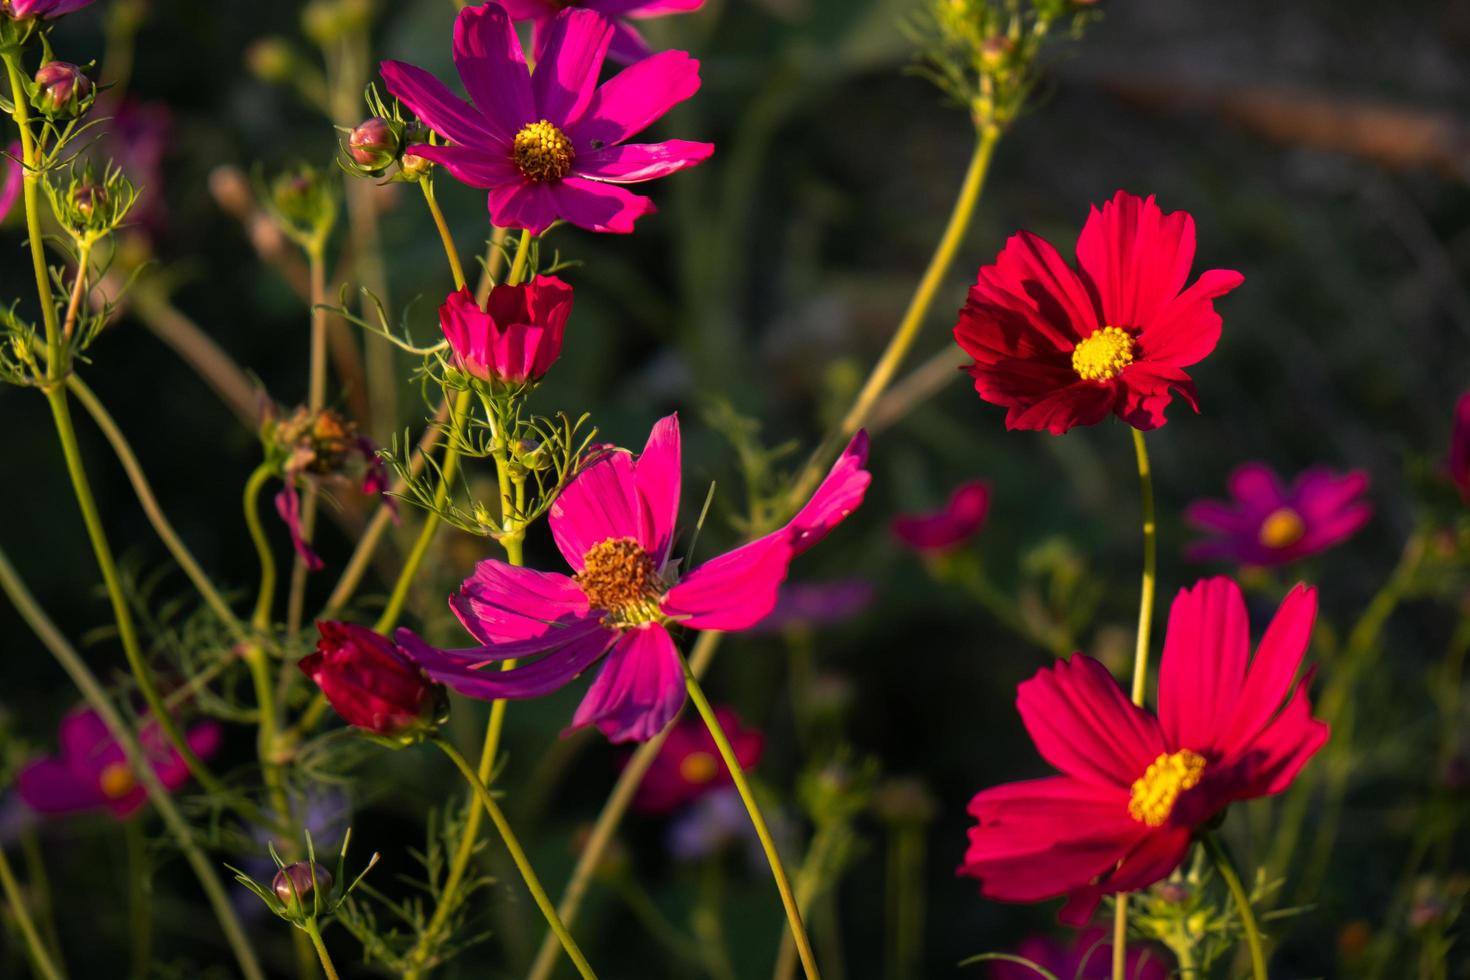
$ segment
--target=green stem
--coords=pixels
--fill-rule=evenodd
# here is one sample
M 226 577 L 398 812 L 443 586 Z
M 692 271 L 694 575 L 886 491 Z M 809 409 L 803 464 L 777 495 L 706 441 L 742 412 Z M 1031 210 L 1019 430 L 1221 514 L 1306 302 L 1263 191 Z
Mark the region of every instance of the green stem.
M 212 864 L 197 845 L 194 834 L 160 780 L 138 739 L 112 703 L 103 687 L 81 657 L 40 607 L 0 549 L 0 586 L 23 618 L 70 677 L 92 709 L 96 711 L 114 740 L 118 742 L 131 769 L 141 782 L 149 798 L 199 881 L 229 943 L 246 980 L 265 980 L 262 970 Z
M 258 498 L 263 487 L 273 475 L 273 468 L 267 463 L 262 462 L 252 473 L 246 483 L 243 496 L 243 511 L 248 529 L 257 554 L 260 566 L 260 581 L 251 624 L 257 630 L 269 629 L 276 584 L 276 565 L 272 549 L 259 515 Z
M 131 976 L 136 980 L 143 980 L 148 974 L 152 961 L 153 917 L 149 894 L 146 843 L 141 822 L 137 820 L 127 820 L 124 825 L 128 859 L 127 866 L 128 876 L 131 950 L 132 957 Z
M 325 407 L 328 363 L 327 352 L 327 312 L 324 306 L 326 287 L 325 241 L 316 241 L 307 251 L 310 279 L 311 318 L 308 407 L 313 416 Z M 287 635 L 293 639 L 299 634 L 305 610 L 305 592 L 310 571 L 304 558 L 298 553 L 293 562 L 287 609 Z M 319 489 L 314 481 L 309 481 L 303 495 L 300 519 L 300 535 L 309 545 L 313 538 L 319 501 Z
M 558 915 L 521 846 L 496 802 L 474 770 L 454 746 L 438 735 L 430 739 L 446 754 L 462 774 L 495 826 L 534 900 L 584 980 L 595 980 L 596 975 Z
M 529 230 L 523 230 L 512 266 L 506 278 L 506 283 L 514 285 L 524 280 L 530 253 L 530 245 L 534 237 Z
M 428 180 L 419 180 L 420 185 L 433 220 L 439 233 L 444 250 L 450 266 L 456 290 L 466 287 L 465 273 L 454 241 L 442 211 L 439 206 L 433 190 L 432 183 Z
M 0 885 L 25 942 L 28 953 L 38 975 L 48 980 L 62 980 L 63 975 L 51 958 L 39 934 L 4 851 L 0 847 Z
M 1245 891 L 1233 864 L 1223 846 L 1213 834 L 1206 834 L 1203 838 L 1203 844 L 1210 855 L 1218 872 L 1224 880 L 1236 905 L 1250 955 L 1254 980 L 1268 980 L 1268 975 L 1262 940 L 1249 897 Z
M 810 980 L 819 980 L 820 976 L 798 904 L 771 834 L 732 746 L 688 662 L 683 662 L 687 692 L 711 735 L 744 803 L 756 834 L 764 851 L 785 910 L 790 928 L 806 977 Z
M 61 337 L 48 274 L 41 221 L 38 186 L 43 176 L 41 169 L 41 149 L 36 141 L 30 125 L 28 96 L 19 54 L 10 53 L 3 56 L 11 87 L 12 115 L 19 129 L 22 147 L 22 158 L 25 168 L 23 179 L 23 195 L 30 254 L 47 340 L 47 366 L 49 381 L 58 382 L 64 372 Z
M 307 920 L 303 928 L 310 938 L 320 960 L 323 971 L 327 980 L 339 980 L 339 976 L 321 935 L 319 926 L 314 918 Z

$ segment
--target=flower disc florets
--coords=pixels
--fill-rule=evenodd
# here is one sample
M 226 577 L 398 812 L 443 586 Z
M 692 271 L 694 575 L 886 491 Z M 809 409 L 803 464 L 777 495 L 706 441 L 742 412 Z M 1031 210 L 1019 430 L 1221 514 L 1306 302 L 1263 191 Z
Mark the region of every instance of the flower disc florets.
M 613 621 L 621 625 L 637 625 L 656 621 L 662 617 L 659 606 L 663 584 L 652 557 L 632 538 L 606 539 L 589 549 L 584 558 L 584 569 L 574 577 L 592 607 L 605 610 Z
M 1107 326 L 1094 332 L 1076 345 L 1072 355 L 1072 367 L 1083 380 L 1109 381 L 1134 361 L 1134 341 L 1126 332 L 1117 327 Z
M 536 182 L 559 180 L 570 173 L 575 154 L 572 142 L 563 132 L 545 118 L 525 126 L 515 135 L 512 154 L 515 165 L 525 179 Z

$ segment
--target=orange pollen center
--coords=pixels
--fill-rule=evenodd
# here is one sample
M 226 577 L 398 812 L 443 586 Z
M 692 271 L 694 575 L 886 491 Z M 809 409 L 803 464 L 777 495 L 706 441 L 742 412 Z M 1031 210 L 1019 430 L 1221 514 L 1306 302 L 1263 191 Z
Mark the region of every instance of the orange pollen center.
M 1124 330 L 1113 326 L 1107 326 L 1094 332 L 1077 344 L 1072 353 L 1072 366 L 1079 377 L 1085 380 L 1108 381 L 1115 377 L 1128 365 L 1134 361 L 1135 342 Z
M 652 557 L 632 538 L 606 539 L 589 549 L 584 556 L 584 568 L 575 577 L 590 605 L 608 612 L 613 620 L 622 625 L 635 625 L 653 622 L 660 618 L 659 602 L 662 590 L 662 583 Z
M 1199 784 L 1207 761 L 1198 754 L 1187 749 L 1159 755 L 1148 767 L 1144 774 L 1132 784 L 1128 808 L 1129 816 L 1150 827 L 1159 827 L 1167 822 L 1180 795 Z
M 570 172 L 575 153 L 571 140 L 558 128 L 546 119 L 524 126 L 514 137 L 512 152 L 513 162 L 522 176 L 529 181 L 539 183 L 562 179 Z
M 1306 528 L 1301 516 L 1291 507 L 1281 507 L 1267 516 L 1261 524 L 1259 532 L 1259 542 L 1266 547 L 1276 549 L 1285 548 L 1297 543 L 1304 536 Z
M 680 777 L 687 783 L 697 785 L 703 785 L 714 779 L 718 772 L 718 765 L 714 756 L 707 752 L 692 752 L 683 759 L 679 766 Z
M 136 780 L 129 766 L 124 762 L 115 762 L 106 766 L 99 775 L 99 786 L 106 797 L 114 800 L 119 799 L 131 793 L 136 786 Z

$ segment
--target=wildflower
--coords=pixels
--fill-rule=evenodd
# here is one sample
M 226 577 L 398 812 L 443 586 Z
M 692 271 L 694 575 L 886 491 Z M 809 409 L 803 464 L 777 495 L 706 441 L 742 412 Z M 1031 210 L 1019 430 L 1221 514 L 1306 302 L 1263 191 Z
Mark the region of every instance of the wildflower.
M 775 608 L 750 630 L 765 634 L 779 633 L 786 630 L 829 626 L 850 620 L 869 608 L 877 591 L 871 582 L 856 577 L 825 582 L 786 583 L 780 588 Z
M 68 119 L 80 116 L 90 107 L 95 98 L 95 86 L 82 70 L 74 64 L 55 60 L 44 63 L 37 71 L 34 77 L 35 88 L 31 103 L 41 112 L 51 118 Z
M 1079 933 L 1069 943 L 1042 936 L 1029 936 L 1016 949 L 1017 955 L 1049 971 L 1061 980 L 1111 980 L 1112 943 L 1106 931 L 1101 929 L 1088 929 Z M 1153 947 L 1134 944 L 1128 947 L 1124 976 L 1131 980 L 1166 980 L 1173 975 L 1162 953 Z M 1031 967 L 1018 963 L 999 961 L 991 965 L 991 980 L 1035 980 L 1039 975 Z
M 944 507 L 931 513 L 898 515 L 892 522 L 893 533 L 907 547 L 922 553 L 947 551 L 964 543 L 978 532 L 986 520 L 990 502 L 990 489 L 988 483 L 978 480 L 962 484 L 953 491 Z
M 300 670 L 316 684 L 336 712 L 352 725 L 385 736 L 401 735 L 431 721 L 437 708 L 435 687 L 397 645 L 364 626 L 328 621 L 318 623 L 320 638 L 315 652 L 300 660 Z
M 22 190 L 24 170 L 20 162 L 22 150 L 19 142 L 13 142 L 6 148 L 4 157 L 0 157 L 0 221 L 3 221 L 19 198 Z
M 117 819 L 127 819 L 145 803 L 148 794 L 100 716 L 90 708 L 74 710 L 63 719 L 59 729 L 60 754 L 39 759 L 27 764 L 17 776 L 17 791 L 23 801 L 35 811 L 50 814 L 63 814 L 105 808 Z M 173 791 L 187 783 L 190 774 L 186 763 L 165 737 L 156 721 L 148 720 L 138 734 L 144 752 L 165 789 Z M 217 750 L 222 736 L 220 726 L 210 721 L 191 728 L 186 735 L 188 746 L 198 756 L 205 759 Z
M 1231 802 L 1283 792 L 1328 736 L 1328 726 L 1311 718 L 1307 689 L 1311 674 L 1296 682 L 1316 614 L 1316 591 L 1300 584 L 1287 595 L 1251 660 L 1246 609 L 1238 586 L 1220 577 L 1181 591 L 1172 606 L 1160 668 L 1158 715 L 1134 706 L 1100 662 L 1079 653 L 1019 685 L 1017 703 L 1022 720 L 1042 756 L 1063 774 L 981 791 L 968 809 L 977 821 L 960 874 L 980 879 L 983 895 L 1005 901 L 1032 902 L 1066 894 L 1063 922 L 1085 924 L 1104 894 L 1135 891 L 1162 879 L 1181 863 L 1197 830 L 1214 820 Z
M 1449 455 L 1449 476 L 1466 502 L 1470 504 L 1470 390 L 1461 396 L 1456 405 Z M 5 208 L 3 195 L 0 195 L 0 217 L 3 217 Z
M 1074 426 L 1095 424 L 1112 412 L 1137 429 L 1150 430 L 1165 424 L 1165 410 L 1176 392 L 1198 411 L 1193 380 L 1182 370 L 1212 353 L 1222 328 L 1212 301 L 1238 287 L 1244 277 L 1230 270 L 1210 270 L 1185 289 L 1196 247 L 1194 219 L 1186 212 L 1163 213 L 1154 201 L 1119 192 L 1100 211 L 1094 207 L 1076 245 L 1077 269 L 1073 270 L 1050 243 L 1026 231 L 1011 237 L 993 265 L 982 266 L 953 332 L 958 343 L 975 361 L 968 369 L 981 399 L 1007 408 L 1006 427 L 1064 433 Z
M 26 20 L 32 18 L 57 18 L 89 6 L 94 0 L 0 0 L 0 13 L 14 20 Z
M 637 218 L 656 210 L 650 200 L 620 186 L 665 176 L 701 162 L 714 151 L 711 144 L 674 140 L 653 144 L 624 143 L 699 89 L 698 62 L 682 51 L 661 52 L 639 62 L 598 87 L 598 74 L 614 33 L 612 24 L 592 10 L 567 9 L 551 22 L 536 72 L 529 72 L 511 21 L 502 7 L 491 3 L 461 10 L 456 22 L 453 58 L 475 106 L 468 106 L 423 69 L 397 62 L 384 62 L 381 69 L 389 91 L 451 145 L 414 144 L 411 153 L 444 166 L 455 178 L 471 186 L 489 189 L 488 206 L 493 224 L 541 233 L 560 218 L 592 231 L 630 233 Z
M 652 814 L 666 813 L 693 803 L 715 790 L 734 783 L 708 728 L 698 718 L 687 718 L 672 728 L 640 785 L 633 804 L 640 810 Z M 743 727 L 732 709 L 721 707 L 716 709 L 717 719 L 728 738 L 742 769 L 748 770 L 758 763 L 763 752 L 765 737 L 758 731 Z
M 608 54 L 615 60 L 627 64 L 647 57 L 652 53 L 645 39 L 628 20 L 649 18 L 674 13 L 694 11 L 702 6 L 704 0 L 581 0 L 578 6 L 601 14 L 612 23 L 614 31 Z M 568 5 L 563 0 L 496 0 L 514 21 L 531 21 L 533 25 L 533 47 L 538 61 L 542 60 L 551 26 L 557 14 Z
M 561 352 L 564 330 L 573 305 L 573 289 L 558 277 L 537 275 L 531 282 L 514 285 L 500 284 L 491 289 L 483 310 L 467 287 L 451 294 L 440 309 L 440 324 L 454 354 L 457 366 L 480 381 L 519 385 L 539 380 L 550 368 Z
M 1229 479 L 1230 502 L 1198 501 L 1185 508 L 1186 521 L 1210 536 L 1191 545 L 1187 553 L 1192 560 L 1224 559 L 1244 565 L 1266 567 L 1283 565 L 1322 552 L 1348 539 L 1365 525 L 1372 513 L 1372 506 L 1361 498 L 1370 485 L 1367 472 L 1355 471 L 1340 475 L 1319 466 L 1303 472 L 1288 489 L 1271 469 L 1258 461 L 1238 466 Z
M 647 740 L 659 732 L 680 710 L 686 698 L 681 657 L 667 628 L 676 624 L 695 630 L 742 631 L 769 615 L 792 559 L 822 538 L 861 502 L 871 476 L 864 469 L 868 441 L 865 432 L 854 438 L 808 504 L 785 527 L 683 573 L 670 556 L 680 495 L 680 434 L 676 415 L 656 423 L 641 457 L 614 451 L 586 467 L 562 492 L 549 511 L 549 524 L 558 548 L 575 573 L 569 576 L 517 568 L 493 559 L 482 562 L 449 603 L 464 625 L 485 646 L 459 651 L 435 650 L 403 629 L 397 639 L 433 678 L 468 696 L 489 699 L 539 697 L 561 687 L 608 653 L 607 660 L 574 715 L 573 728 L 596 724 L 612 741 Z M 505 671 L 480 672 L 490 662 L 538 655 L 542 659 Z

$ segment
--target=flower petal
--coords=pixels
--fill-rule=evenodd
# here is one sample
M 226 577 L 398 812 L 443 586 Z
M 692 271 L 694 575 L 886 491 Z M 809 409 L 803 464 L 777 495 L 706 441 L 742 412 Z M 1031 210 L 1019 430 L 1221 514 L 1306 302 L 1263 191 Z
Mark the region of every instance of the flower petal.
M 458 145 L 414 144 L 408 149 L 410 153 L 444 166 L 455 179 L 471 187 L 490 188 L 520 184 L 522 180 L 507 151 L 492 149 L 488 152 L 478 146 L 468 147 Z
M 870 441 L 865 430 L 860 430 L 851 440 L 811 498 L 785 527 L 794 556 L 803 553 L 822 539 L 844 520 L 862 503 L 871 480 L 871 473 L 865 469 Z
M 1105 324 L 1122 328 L 1143 328 L 1151 324 L 1159 312 L 1184 289 L 1194 257 L 1196 243 L 1194 219 L 1185 211 L 1164 214 L 1152 197 L 1140 198 L 1121 190 L 1099 210 L 1094 206 L 1078 239 L 1076 252 L 1079 266 L 1099 297 Z
M 96 781 L 81 778 L 70 766 L 55 758 L 42 758 L 25 765 L 16 776 L 16 791 L 26 805 L 39 813 L 58 814 L 93 808 L 105 804 L 108 800 Z
M 552 197 L 551 184 L 520 182 L 492 188 L 488 196 L 488 207 L 492 222 L 495 226 L 527 230 L 533 235 L 543 234 L 560 216 L 556 200 Z
M 1017 704 L 1023 723 L 1043 758 L 1065 774 L 1096 786 L 1128 788 L 1165 749 L 1165 743 L 1156 718 L 1131 703 L 1108 671 L 1099 662 L 1085 655 L 1076 654 L 1044 670 L 1018 687 Z
M 1188 852 L 1191 839 L 1191 829 L 1167 827 L 1147 833 L 1133 850 L 1124 857 L 1119 867 L 1096 885 L 1090 885 L 1074 891 L 1059 914 L 1059 920 L 1066 925 L 1083 926 L 1090 922 L 1102 895 L 1141 889 L 1166 877 L 1181 863 Z
M 1171 607 L 1159 674 L 1159 719 L 1171 746 L 1202 752 L 1216 747 L 1237 707 L 1250 650 L 1249 622 L 1243 597 L 1237 584 L 1225 577 L 1204 580 L 1178 594 Z
M 392 60 L 382 62 L 380 69 L 387 90 L 435 132 L 454 143 L 464 146 L 479 146 L 494 145 L 498 137 L 491 123 L 478 111 L 467 104 L 430 73 L 413 65 Z
M 590 231 L 623 234 L 632 233 L 636 219 L 655 212 L 656 208 L 649 198 L 632 193 L 619 186 L 578 177 L 569 177 L 560 181 L 545 185 L 554 203 L 555 213 L 571 223 Z
M 645 129 L 675 105 L 691 97 L 700 87 L 699 62 L 683 51 L 664 51 L 633 64 L 606 82 L 595 91 L 585 113 L 565 131 L 580 152 L 595 145 L 605 146 L 623 142 Z
M 584 469 L 564 488 L 549 510 L 548 522 L 554 539 L 564 558 L 577 572 L 582 570 L 586 553 L 595 545 L 610 539 L 630 538 L 641 542 L 645 523 L 642 502 L 637 490 L 635 465 L 628 453 L 613 450 Z
M 656 144 L 622 144 L 578 154 L 574 166 L 574 172 L 581 176 L 612 183 L 634 183 L 666 176 L 695 165 L 707 159 L 714 151 L 714 144 L 677 140 L 671 140 Z
M 540 116 L 565 132 L 582 117 L 593 97 L 600 71 L 613 35 L 612 23 L 594 10 L 568 8 L 558 14 L 545 37 L 542 55 L 531 77 L 531 86 L 536 108 Z
M 617 633 L 590 619 L 557 632 L 557 645 L 548 647 L 546 639 L 460 650 L 441 650 L 428 645 L 409 630 L 400 629 L 394 638 L 403 651 L 433 679 L 466 696 L 483 700 L 510 699 L 514 700 L 541 697 L 564 686 L 602 656 L 617 639 Z M 513 659 L 536 651 L 546 654 L 534 662 L 507 670 L 485 670 L 479 668 L 496 660 Z
M 1317 612 L 1317 594 L 1315 589 L 1299 584 L 1288 593 L 1262 638 L 1246 674 L 1233 717 L 1222 733 L 1221 747 L 1245 748 L 1256 738 L 1282 707 L 1291 689 L 1308 647 Z
M 682 579 L 664 598 L 661 610 L 690 628 L 728 631 L 743 630 L 756 624 L 772 611 L 794 553 L 787 534 L 778 531 L 703 563 Z
M 480 642 L 487 644 L 536 638 L 585 618 L 590 613 L 586 597 L 573 579 L 567 576 L 512 566 L 494 558 L 478 563 L 474 573 L 449 600 L 449 605 L 466 629 Z
M 1213 306 L 1213 300 L 1237 288 L 1244 280 L 1241 274 L 1229 270 L 1208 270 L 1190 287 L 1163 308 L 1156 318 L 1146 323 L 1138 337 L 1140 357 L 1152 360 L 1161 360 L 1179 367 L 1191 366 L 1210 354 L 1217 344 L 1221 333 L 1222 319 Z
M 681 658 L 668 632 L 658 623 L 625 632 L 613 650 L 577 710 L 572 723 L 573 729 L 595 724 L 613 742 L 646 741 L 658 734 L 679 713 L 686 696 Z
M 484 127 L 502 144 L 510 144 L 521 128 L 537 120 L 529 70 L 519 41 L 507 11 L 495 3 L 464 7 L 455 19 L 453 57 L 464 86 L 482 115 Z
M 634 480 L 642 505 L 639 509 L 641 524 L 638 539 L 660 569 L 664 566 L 673 540 L 678 514 L 681 489 L 681 439 L 678 418 L 676 413 L 662 419 L 654 425 L 644 448 L 634 465 Z

